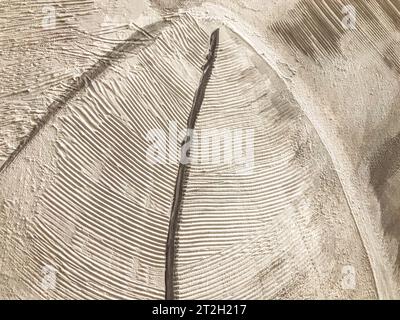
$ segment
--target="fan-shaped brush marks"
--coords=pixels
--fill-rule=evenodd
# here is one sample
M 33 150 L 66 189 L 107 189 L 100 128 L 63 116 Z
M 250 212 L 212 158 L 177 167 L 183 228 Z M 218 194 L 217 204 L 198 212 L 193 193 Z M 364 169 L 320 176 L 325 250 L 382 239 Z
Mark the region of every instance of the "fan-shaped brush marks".
M 340 185 L 329 161 L 317 164 L 315 159 L 327 159 L 326 152 L 317 135 L 283 83 L 271 68 L 238 36 L 225 28 L 221 28 L 220 39 L 213 70 L 195 129 L 201 131 L 202 139 L 223 142 L 227 132 L 252 130 L 254 159 L 243 157 L 243 162 L 229 163 L 213 163 L 200 161 L 205 152 L 200 143 L 192 145 L 193 159 L 187 179 L 178 226 L 175 288 L 177 297 L 183 299 L 233 298 L 238 299 L 264 299 L 296 297 L 348 295 L 335 282 L 335 274 L 344 262 L 352 260 L 352 264 L 367 270 L 364 284 L 355 295 L 366 297 L 375 296 L 374 280 L 364 248 Z M 334 216 L 325 216 L 325 210 L 315 210 L 316 195 L 328 203 L 335 201 L 339 206 Z M 341 195 L 339 199 L 329 199 L 327 184 Z M 353 244 L 353 257 L 348 256 L 345 251 L 350 240 Z M 340 221 L 349 221 L 345 228 L 338 228 Z M 332 251 L 326 250 L 329 241 L 336 248 Z M 219 137 L 215 135 L 214 127 L 221 129 Z M 239 149 L 245 152 L 246 146 L 242 144 Z
M 126 53 L 125 58 L 109 64 L 107 69 L 70 98 L 55 116 L 48 119 L 1 174 L 0 206 L 2 298 L 113 298 L 160 299 L 165 297 L 166 248 L 169 226 L 178 225 L 175 240 L 174 268 L 167 271 L 173 278 L 168 297 L 184 298 L 325 298 L 344 297 L 375 298 L 377 294 L 369 259 L 329 157 L 317 134 L 278 75 L 245 41 L 225 27 L 221 28 L 213 66 L 196 123 L 191 113 L 194 98 L 204 71 L 203 67 L 210 45 L 210 34 L 207 30 L 216 28 L 215 24 L 179 15 L 144 47 Z M 221 142 L 227 132 L 244 132 L 249 139 L 234 140 L 233 151 L 246 155 L 233 162 L 207 162 L 202 158 L 209 152 L 195 139 L 190 148 L 192 160 L 186 178 L 179 211 L 172 208 L 180 162 L 152 163 L 148 156 L 149 132 L 167 132 L 172 121 L 180 131 L 193 127 L 206 139 L 213 138 Z M 350 291 L 343 290 L 338 279 L 343 265 L 351 265 L 362 271 L 358 276 L 358 286 Z M 49 269 L 57 274 L 57 281 L 51 291 L 43 280 Z M 177 155 L 181 147 L 177 142 L 168 146 Z M 171 211 L 177 215 L 177 225 L 171 219 Z
M 128 55 L 125 61 L 115 64 L 67 103 L 54 119 L 47 123 L 2 175 L 2 184 L 9 187 L 2 190 L 1 207 L 2 235 L 14 229 L 11 224 L 25 221 L 17 240 L 14 236 L 4 239 L 2 257 L 10 262 L 2 265 L 2 274 L 13 273 L 10 279 L 17 278 L 24 280 L 17 289 L 9 282 L 6 297 L 63 298 L 164 298 L 165 247 L 178 163 L 171 164 L 149 165 L 147 153 L 150 142 L 146 140 L 146 134 L 153 129 L 167 130 L 171 122 L 177 123 L 178 129 L 184 129 L 201 75 L 201 69 L 208 49 L 209 37 L 190 17 L 184 17 L 163 31 L 154 44 L 139 52 Z M 48 265 L 54 266 L 58 274 L 56 290 L 47 291 L 41 286 L 42 268 Z M 37 160 L 25 164 L 26 156 Z M 173 148 L 179 149 L 178 143 Z

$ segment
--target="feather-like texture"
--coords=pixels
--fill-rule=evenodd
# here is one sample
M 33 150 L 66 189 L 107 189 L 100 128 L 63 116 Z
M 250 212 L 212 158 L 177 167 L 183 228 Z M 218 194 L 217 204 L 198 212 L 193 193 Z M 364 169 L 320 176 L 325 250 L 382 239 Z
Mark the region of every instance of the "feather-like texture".
M 399 0 L 334 1 L 288 0 L 283 3 L 221 1 L 222 7 L 188 1 L 151 1 L 162 17 L 141 16 L 129 5 L 102 6 L 108 1 L 59 1 L 55 27 L 44 31 L 42 16 L 36 12 L 53 4 L 48 1 L 27 5 L 12 0 L 0 3 L 0 20 L 8 22 L 0 32 L 3 77 L 0 86 L 0 162 L 3 166 L 0 175 L 0 298 L 97 299 L 101 298 L 164 299 L 168 280 L 175 298 L 238 298 L 242 299 L 305 298 L 390 298 L 398 296 L 398 201 L 399 187 L 398 152 L 398 85 L 394 83 L 399 71 L 398 37 Z M 210 47 L 210 34 L 220 27 L 220 37 L 203 100 L 197 114 L 190 162 L 183 184 L 182 200 L 176 210 L 176 235 L 168 232 L 176 193 L 179 159 L 193 104 Z M 353 6 L 357 14 L 355 30 L 343 30 L 343 5 Z M 98 29 L 92 20 L 115 9 L 118 14 Z M 166 252 L 168 233 L 173 246 L 172 268 L 168 270 Z M 345 270 L 355 271 L 353 287 L 347 288 Z M 193 6 L 192 15 L 175 11 Z M 279 6 L 283 8 L 279 14 L 264 15 Z M 147 27 L 128 22 L 131 17 Z

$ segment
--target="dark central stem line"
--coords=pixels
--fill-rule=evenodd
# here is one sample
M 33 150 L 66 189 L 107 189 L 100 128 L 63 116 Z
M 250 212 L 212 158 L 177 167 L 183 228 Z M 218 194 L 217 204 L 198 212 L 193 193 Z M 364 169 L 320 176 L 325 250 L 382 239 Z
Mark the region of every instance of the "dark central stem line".
M 165 292 L 165 298 L 168 300 L 175 300 L 173 281 L 174 283 L 175 256 L 175 236 L 178 225 L 178 218 L 181 207 L 182 197 L 184 186 L 185 178 L 188 168 L 188 158 L 190 157 L 191 139 L 192 133 L 195 126 L 196 120 L 205 96 L 205 92 L 212 70 L 215 59 L 215 54 L 219 39 L 219 29 L 217 29 L 211 34 L 210 41 L 210 48 L 206 60 L 206 62 L 202 68 L 203 72 L 198 89 L 196 91 L 193 102 L 192 107 L 187 123 L 187 133 L 181 145 L 181 159 L 178 170 L 170 219 L 168 235 L 166 247 L 166 259 L 165 282 L 166 291 Z

